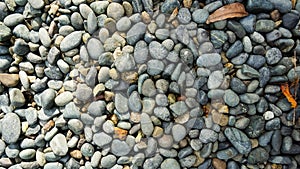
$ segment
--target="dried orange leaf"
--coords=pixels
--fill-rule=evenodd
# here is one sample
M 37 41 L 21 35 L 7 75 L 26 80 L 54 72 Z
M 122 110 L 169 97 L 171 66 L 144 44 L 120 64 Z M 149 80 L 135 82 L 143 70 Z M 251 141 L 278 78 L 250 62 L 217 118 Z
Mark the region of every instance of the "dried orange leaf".
M 289 86 L 286 82 L 284 85 L 283 83 L 280 87 L 282 92 L 287 99 L 291 104 L 292 109 L 293 108 L 296 108 L 297 107 L 297 103 L 293 97 L 290 93 L 289 88 Z
M 242 17 L 247 16 L 248 14 L 245 9 L 244 5 L 240 3 L 231 3 L 233 4 L 226 5 L 218 9 L 213 13 L 209 16 L 206 22 L 207 24 L 212 23 L 218 21 L 224 20 L 229 18 Z

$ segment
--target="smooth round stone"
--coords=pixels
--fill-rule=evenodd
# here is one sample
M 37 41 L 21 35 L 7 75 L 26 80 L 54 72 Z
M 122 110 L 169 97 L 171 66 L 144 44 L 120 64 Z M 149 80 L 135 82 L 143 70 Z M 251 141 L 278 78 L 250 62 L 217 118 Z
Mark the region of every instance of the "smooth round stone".
M 161 40 L 165 40 L 169 37 L 170 33 L 168 29 L 157 29 L 155 33 L 155 35 L 157 38 L 157 39 Z
M 154 83 L 151 79 L 147 79 L 143 82 L 142 86 L 142 90 L 141 93 L 146 96 L 149 97 L 151 97 L 155 95 L 156 94 L 156 90 L 154 84 Z
M 268 160 L 269 158 L 269 153 L 263 148 L 259 147 L 255 149 L 250 152 L 248 156 L 248 160 L 250 164 L 253 164 L 262 163 Z
M 251 150 L 251 144 L 250 140 L 245 133 L 244 133 L 240 130 L 233 128 L 226 128 L 224 132 L 225 134 L 225 135 L 228 139 L 238 151 L 238 152 L 242 154 L 246 154 L 250 152 Z
M 93 140 L 96 145 L 100 147 L 102 147 L 108 144 L 112 141 L 112 137 L 107 134 L 103 133 L 105 132 L 99 132 L 101 133 L 97 133 L 93 135 Z
M 221 62 L 221 56 L 217 53 L 212 53 L 210 54 L 204 54 L 198 57 L 197 61 L 197 65 L 200 66 L 207 67 L 214 66 Z
M 46 163 L 44 167 L 44 169 L 53 169 L 54 168 L 59 169 L 63 169 L 64 166 L 62 166 L 64 165 L 58 162 L 48 162 L 50 163 Z
M 13 47 L 13 52 L 21 56 L 23 56 L 27 54 L 30 50 L 28 44 L 29 43 L 27 43 L 22 39 L 16 39 L 15 43 Z
M 87 19 L 87 25 L 88 31 L 91 35 L 92 34 L 97 30 L 98 27 L 96 14 L 95 16 L 94 12 L 90 12 Z
M 178 124 L 177 124 L 173 126 L 172 129 L 172 135 L 175 142 L 179 142 L 180 141 L 186 136 L 187 132 L 186 128 L 182 125 Z
M 115 106 L 118 112 L 122 113 L 126 113 L 127 112 L 129 108 L 128 107 L 128 98 L 124 97 L 122 94 L 118 93 L 116 93 L 115 98 Z
M 109 4 L 107 8 L 107 16 L 112 18 L 116 20 L 118 20 L 123 16 L 125 12 L 123 7 L 122 5 L 118 3 L 113 2 Z
M 241 19 L 240 22 L 247 33 L 253 33 L 254 31 L 254 27 L 256 20 L 256 15 L 250 14 L 249 15 Z
M 77 47 L 81 42 L 82 36 L 82 32 L 80 31 L 75 31 L 68 35 L 61 41 L 60 46 L 61 51 L 64 52 L 68 51 Z
M 79 8 L 80 13 L 84 19 L 88 19 L 87 18 L 90 12 L 94 12 L 93 11 L 87 4 L 81 4 L 80 3 Z
M 250 121 L 250 119 L 245 117 L 241 117 L 243 118 L 238 119 L 235 124 L 235 127 L 239 129 L 244 129 L 249 125 Z
M 54 90 L 52 89 L 47 89 L 41 93 L 40 97 L 40 101 L 41 105 L 44 109 L 48 109 L 52 107 L 54 103 L 54 101 L 56 94 Z
M 209 12 L 205 9 L 199 9 L 195 10 L 192 14 L 193 21 L 195 21 L 197 23 L 202 24 L 200 23 L 205 23 L 209 15 Z
M 292 13 L 288 13 L 284 15 L 283 14 L 282 20 L 283 18 L 282 22 L 284 27 L 291 30 L 291 29 L 295 28 L 299 20 L 299 14 L 295 13 L 290 12 Z
M 64 106 L 73 100 L 73 94 L 71 92 L 67 91 L 65 92 L 64 92 L 58 95 L 55 99 L 55 101 L 54 99 L 56 105 L 59 106 Z
M 165 107 L 157 107 L 155 108 L 154 109 L 154 115 L 160 119 L 166 121 L 170 121 L 170 114 L 169 110 Z M 155 130 L 154 131 L 155 133 Z
M 141 123 L 140 121 L 142 131 L 145 135 L 150 136 L 152 133 L 154 129 L 154 126 L 149 115 L 145 113 L 142 113 L 141 116 Z
M 9 94 L 11 105 L 17 107 L 22 107 L 25 103 L 25 98 L 22 92 L 20 92 L 22 91 L 16 88 L 13 88 L 9 90 Z
M 266 58 L 264 56 L 258 55 L 250 55 L 250 57 L 248 59 L 247 64 L 252 67 L 256 69 L 258 69 L 262 67 L 266 62 Z
M 286 13 L 292 10 L 292 2 L 287 0 L 270 0 L 270 1 L 274 6 L 274 8 L 279 10 L 281 14 L 282 13 Z
M 36 151 L 33 149 L 24 149 L 26 150 L 22 150 L 19 154 L 19 157 L 24 160 L 28 160 L 34 158 L 36 154 Z
M 229 30 L 233 31 L 236 35 L 238 37 L 242 39 L 246 34 L 246 32 L 242 25 L 238 22 L 233 20 L 231 20 L 227 22 L 227 26 L 229 29 Z
M 135 68 L 135 63 L 134 59 L 132 55 L 128 53 L 122 54 L 124 55 L 119 56 L 115 61 L 115 65 L 117 69 L 119 72 L 123 72 L 131 70 Z
M 76 119 L 70 119 L 68 122 L 68 128 L 75 134 L 80 134 L 82 132 L 83 128 L 83 124 L 80 120 Z
M 115 164 L 117 160 L 117 158 L 113 155 L 109 155 L 102 157 L 101 162 L 101 166 L 105 168 L 112 168 Z
M 207 85 L 209 89 L 215 89 L 219 87 L 222 83 L 224 78 L 223 72 L 219 71 L 216 71 L 212 72 L 209 76 L 208 80 Z
M 156 59 L 163 59 L 168 55 L 168 51 L 163 45 L 156 41 L 152 41 L 149 45 L 149 51 L 151 56 Z
M 180 166 L 178 162 L 176 162 L 178 161 L 172 158 L 167 158 L 169 159 L 166 159 L 162 162 L 160 167 L 162 168 L 160 169 L 170 169 L 168 168 L 176 169 L 180 169 Z
M 70 18 L 72 26 L 77 30 L 83 29 L 83 20 L 80 14 L 81 13 L 75 12 L 73 14 L 72 12 L 71 18 Z
M 75 94 L 75 97 L 80 100 L 82 101 L 86 101 L 90 99 L 92 96 L 92 89 L 85 84 L 78 84 Z
M 210 129 L 202 129 L 200 133 L 200 134 L 199 138 L 202 143 L 208 143 L 215 142 L 218 138 L 218 133 L 217 133 L 214 131 Z
M 250 117 L 250 122 L 248 126 L 245 131 L 249 137 L 253 138 L 257 138 L 258 137 L 264 132 L 265 122 L 264 118 L 260 116 L 255 115 Z
M 265 120 L 270 120 L 274 118 L 274 113 L 271 111 L 266 111 L 263 115 Z
M 126 17 L 123 17 L 119 20 L 118 21 L 116 24 L 116 29 L 119 31 L 124 32 L 130 29 L 131 25 L 131 22 L 129 18 L 125 16 Z
M 12 61 L 12 57 L 7 55 L 4 55 L 0 56 L 0 70 L 4 70 L 9 68 Z
M 212 30 L 210 33 L 210 35 L 211 41 L 215 48 L 221 48 L 226 41 L 228 40 L 228 36 L 224 31 L 218 30 Z
M 99 15 L 105 12 L 109 4 L 109 2 L 107 1 L 95 1 L 94 3 L 93 1 L 90 5 L 90 6 L 95 13 Z
M 276 30 L 274 30 L 271 32 L 267 34 L 266 33 L 266 38 L 267 42 L 271 42 L 276 40 L 280 38 L 282 35 L 280 31 L 275 29 Z
M 271 1 L 261 0 L 249 0 L 247 4 L 246 9 L 250 12 L 258 13 L 262 12 L 271 11 L 274 7 L 273 3 L 269 2 Z
M 93 59 L 97 60 L 102 53 L 104 52 L 104 49 L 102 44 L 99 40 L 95 38 L 91 38 L 88 42 L 87 45 L 87 49 L 89 56 Z
M 239 40 L 237 41 L 232 45 L 231 45 L 229 49 L 227 50 L 226 55 L 228 58 L 232 58 L 236 56 L 242 52 L 244 48 L 243 43 Z
M 112 141 L 111 148 L 112 153 L 117 156 L 124 156 L 128 154 L 131 150 L 131 149 L 128 144 L 124 141 L 121 141 L 116 139 Z
M 94 148 L 91 144 L 87 143 L 84 143 L 81 147 L 80 151 L 83 153 L 81 154 L 87 157 L 91 157 L 94 153 Z
M 148 74 L 152 76 L 158 75 L 164 70 L 164 66 L 165 67 L 163 62 L 159 60 L 149 60 L 147 63 L 147 70 Z
M 177 15 L 177 18 L 179 21 L 180 22 L 183 24 L 186 24 L 190 22 L 191 20 L 191 15 L 189 9 L 185 8 L 180 8 Z
M 232 107 L 233 107 L 237 106 L 240 100 L 237 94 L 233 91 L 229 89 L 230 90 L 226 90 L 223 98 L 226 104 Z
M 30 35 L 29 30 L 25 25 L 22 24 L 17 25 L 13 30 L 13 33 L 16 37 L 21 38 L 27 41 L 29 41 L 29 33 Z
M 59 133 L 60 134 L 55 135 L 50 142 L 50 146 L 53 151 L 55 155 L 61 156 L 65 156 L 67 154 L 68 150 L 68 148 L 66 138 L 64 135 Z
M 281 51 L 277 48 L 272 48 L 268 50 L 267 49 L 266 55 L 266 59 L 268 64 L 273 65 L 277 63 L 281 60 L 282 56 L 282 55 Z
M 3 2 L 1 2 L 0 5 L 0 20 L 2 21 L 8 14 L 8 10 L 6 4 Z
M 275 27 L 275 25 L 274 21 L 271 20 L 261 19 L 262 20 L 258 20 L 255 25 L 255 30 L 259 32 L 268 32 L 272 31 Z
M 2 121 L 1 126 L 2 131 L 6 131 L 7 132 L 2 132 L 2 137 L 5 142 L 9 144 L 17 142 L 21 133 L 21 124 L 19 116 L 14 113 L 9 113 L 5 115 Z
M 146 32 L 146 30 L 147 26 L 143 23 L 141 22 L 139 22 L 137 23 L 131 27 L 127 33 L 127 37 L 126 38 L 129 45 L 133 45 L 137 42 L 143 37 Z
M 6 26 L 13 27 L 23 22 L 24 18 L 24 16 L 23 15 L 18 13 L 13 13 L 15 14 L 11 14 L 5 17 L 3 21 L 3 22 Z
M 247 53 L 250 53 L 251 52 L 253 48 L 252 43 L 249 37 L 247 36 L 246 35 L 243 39 L 242 43 L 244 47 L 244 51 Z
M 166 2 L 165 0 L 161 7 L 161 12 L 164 13 L 170 13 L 168 14 L 172 13 L 175 8 L 180 6 L 180 5 L 179 1 L 175 0 L 167 0 Z

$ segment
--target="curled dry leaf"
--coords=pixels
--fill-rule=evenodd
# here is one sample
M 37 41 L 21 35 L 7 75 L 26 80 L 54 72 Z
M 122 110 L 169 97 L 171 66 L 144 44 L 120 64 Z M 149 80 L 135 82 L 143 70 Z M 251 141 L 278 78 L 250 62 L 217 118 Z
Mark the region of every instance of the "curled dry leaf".
M 209 16 L 206 22 L 207 24 L 212 23 L 218 21 L 224 20 L 229 18 L 242 17 L 247 16 L 248 14 L 245 9 L 244 5 L 240 3 L 231 3 L 233 4 L 226 5 L 218 9 L 213 13 Z
M 287 99 L 289 103 L 290 101 L 291 105 L 291 108 L 295 108 L 297 107 L 297 103 L 296 101 L 291 94 L 289 90 L 289 86 L 286 82 L 284 85 L 283 83 L 280 87 L 282 92 Z

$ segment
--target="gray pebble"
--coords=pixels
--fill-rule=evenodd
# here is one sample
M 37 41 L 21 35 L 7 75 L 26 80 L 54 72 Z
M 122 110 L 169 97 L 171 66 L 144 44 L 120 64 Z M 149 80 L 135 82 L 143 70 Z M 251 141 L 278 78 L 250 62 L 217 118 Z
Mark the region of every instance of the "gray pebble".
M 80 31 L 75 31 L 68 35 L 61 41 L 60 48 L 62 52 L 65 52 L 75 48 L 81 43 L 82 32 Z
M 59 156 L 63 156 L 67 154 L 68 150 L 67 143 L 66 139 L 64 135 L 59 133 L 60 134 L 55 135 L 50 142 L 50 146 L 54 153 Z
M 9 144 L 14 143 L 18 140 L 21 133 L 21 125 L 20 118 L 14 113 L 9 113 L 5 115 L 2 121 L 2 131 L 6 131 L 7 132 L 2 132 L 2 137 L 5 142 Z
M 202 24 L 200 23 L 205 23 L 209 15 L 209 12 L 205 9 L 199 9 L 195 10 L 192 14 L 193 21 L 195 21 L 197 23 Z

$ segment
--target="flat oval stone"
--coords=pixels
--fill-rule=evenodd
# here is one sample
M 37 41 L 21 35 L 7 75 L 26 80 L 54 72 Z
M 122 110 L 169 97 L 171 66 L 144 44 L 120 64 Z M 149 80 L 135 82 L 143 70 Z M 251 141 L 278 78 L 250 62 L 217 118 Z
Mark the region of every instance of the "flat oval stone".
M 81 43 L 82 31 L 77 31 L 73 32 L 65 37 L 61 42 L 60 47 L 61 51 L 65 52 L 75 48 Z
M 230 128 L 226 128 L 224 132 L 225 135 L 228 139 L 238 151 L 238 152 L 242 154 L 246 154 L 250 152 L 251 150 L 251 143 L 249 139 L 246 134 L 245 134 L 241 131 L 235 128 L 234 128 L 228 127 Z
M 21 125 L 20 118 L 14 113 L 9 113 L 5 115 L 2 121 L 2 126 L 1 124 L 2 131 L 6 131 L 4 132 L 2 132 L 2 137 L 5 142 L 9 144 L 17 142 L 18 139 L 21 133 Z
M 55 135 L 50 142 L 50 146 L 53 151 L 55 155 L 61 156 L 65 156 L 66 155 L 68 151 L 68 147 L 66 137 L 62 134 L 58 133 L 60 134 Z
M 221 62 L 221 56 L 217 53 L 213 53 L 209 54 L 204 54 L 199 56 L 197 60 L 197 64 L 198 66 L 202 66 L 207 67 L 214 66 Z

